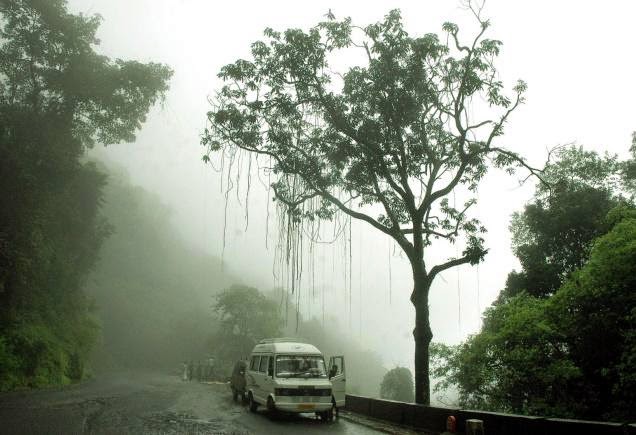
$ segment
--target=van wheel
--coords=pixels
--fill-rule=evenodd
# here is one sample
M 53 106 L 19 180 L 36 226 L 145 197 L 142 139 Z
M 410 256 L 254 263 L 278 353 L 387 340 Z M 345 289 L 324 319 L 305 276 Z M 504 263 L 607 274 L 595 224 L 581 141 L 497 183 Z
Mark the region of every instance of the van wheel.
M 258 405 L 254 400 L 252 393 L 248 393 L 248 402 L 249 410 L 252 412 L 256 412 L 258 407 Z
M 319 413 L 319 415 L 320 419 L 324 422 L 329 422 L 333 420 L 333 409 L 329 409 L 331 410 L 324 411 Z
M 334 415 L 337 419 L 338 415 L 338 408 L 337 408 L 335 403 L 335 399 L 332 398 L 332 406 L 329 410 L 319 413 L 319 417 L 324 421 L 328 421 L 329 422 L 334 420 Z
M 267 409 L 270 415 L 270 416 L 275 417 L 277 416 L 277 411 L 273 400 L 271 396 L 269 396 L 267 402 Z
M 328 410 L 317 413 L 322 421 L 325 422 L 330 422 L 333 420 L 334 414 L 335 404 L 332 404 L 332 408 Z

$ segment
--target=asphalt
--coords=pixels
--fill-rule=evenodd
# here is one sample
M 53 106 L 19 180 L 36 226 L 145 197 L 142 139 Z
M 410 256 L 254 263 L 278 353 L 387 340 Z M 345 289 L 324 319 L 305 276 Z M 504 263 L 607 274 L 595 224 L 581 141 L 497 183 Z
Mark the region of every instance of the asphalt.
M 413 434 L 406 429 L 344 413 L 335 421 L 324 423 L 310 414 L 271 416 L 264 411 L 250 413 L 245 407 L 233 402 L 228 385 L 224 383 L 183 382 L 176 376 L 157 373 L 124 372 L 101 376 L 81 384 L 64 388 L 0 394 L 0 434 L 213 434 L 217 435 L 286 434 L 341 434 L 360 435 L 386 433 Z

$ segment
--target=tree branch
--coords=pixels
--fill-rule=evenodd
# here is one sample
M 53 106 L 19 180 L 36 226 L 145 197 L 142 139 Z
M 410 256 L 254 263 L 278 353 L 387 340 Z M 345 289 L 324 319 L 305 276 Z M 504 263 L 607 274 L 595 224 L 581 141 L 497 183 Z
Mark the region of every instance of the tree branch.
M 432 267 L 429 273 L 429 279 L 432 281 L 436 275 L 448 269 L 461 265 L 470 263 L 472 258 L 470 255 L 464 255 L 466 256 L 456 259 L 449 260 L 445 263 Z

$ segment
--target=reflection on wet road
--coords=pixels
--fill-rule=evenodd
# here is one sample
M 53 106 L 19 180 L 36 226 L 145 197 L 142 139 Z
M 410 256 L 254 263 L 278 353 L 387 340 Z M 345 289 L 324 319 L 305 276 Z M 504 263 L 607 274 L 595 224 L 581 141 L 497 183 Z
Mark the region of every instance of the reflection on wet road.
M 283 434 L 343 434 L 360 435 L 384 433 L 404 433 L 403 429 L 381 426 L 368 421 L 362 424 L 343 417 L 326 424 L 310 414 L 270 416 L 265 412 L 250 413 L 245 407 L 233 403 L 228 386 L 220 383 L 210 384 L 180 381 L 177 377 L 159 374 L 120 373 L 89 381 L 81 385 L 66 388 L 33 392 L 8 393 L 0 395 L 0 434 L 73 434 L 78 433 L 137 434 L 141 433 L 182 434 Z

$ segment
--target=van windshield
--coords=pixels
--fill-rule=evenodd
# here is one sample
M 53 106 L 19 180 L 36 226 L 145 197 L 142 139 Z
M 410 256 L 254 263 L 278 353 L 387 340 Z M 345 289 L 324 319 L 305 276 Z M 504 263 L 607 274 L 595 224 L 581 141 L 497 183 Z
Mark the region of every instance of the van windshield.
M 278 355 L 276 358 L 276 377 L 285 378 L 290 378 L 294 377 L 303 378 L 327 378 L 323 356 L 317 355 Z

